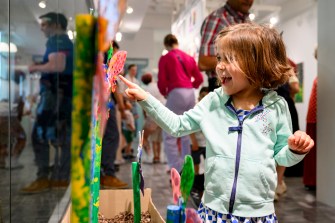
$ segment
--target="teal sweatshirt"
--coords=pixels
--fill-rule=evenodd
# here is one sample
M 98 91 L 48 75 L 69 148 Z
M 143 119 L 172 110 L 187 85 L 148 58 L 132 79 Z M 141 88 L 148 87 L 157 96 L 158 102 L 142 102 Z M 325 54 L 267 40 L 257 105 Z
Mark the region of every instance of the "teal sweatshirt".
M 234 108 L 230 102 L 230 97 L 224 94 L 222 88 L 218 88 L 200 101 L 194 108 L 181 115 L 174 114 L 151 95 L 145 100 L 139 102 L 145 111 L 167 132 L 176 137 L 186 135 L 201 130 L 205 136 L 206 140 L 205 185 L 205 190 L 202 200 L 205 205 L 213 210 L 225 214 L 231 214 L 242 217 L 260 217 L 274 213 L 274 198 L 277 181 L 276 164 L 283 166 L 293 166 L 302 160 L 305 156 L 292 153 L 287 144 L 288 137 L 292 134 L 291 119 L 286 101 L 274 91 L 267 91 L 258 106 L 249 113 L 243 120 L 239 121 Z

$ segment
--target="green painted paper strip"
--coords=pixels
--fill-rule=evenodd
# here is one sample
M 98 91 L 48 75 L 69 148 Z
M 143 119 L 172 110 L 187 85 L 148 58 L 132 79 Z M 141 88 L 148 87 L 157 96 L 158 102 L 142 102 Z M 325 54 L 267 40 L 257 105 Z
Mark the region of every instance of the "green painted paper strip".
M 94 223 L 98 223 L 99 202 L 100 182 L 101 159 L 102 143 L 102 138 L 101 134 L 100 129 L 101 122 L 100 121 L 101 117 L 99 115 L 98 121 L 93 121 L 94 133 L 94 137 L 93 135 L 92 140 L 94 140 L 94 145 L 92 144 L 93 160 L 92 164 L 93 168 L 93 174 L 91 180 L 91 192 L 92 196 L 91 209 L 92 213 L 91 214 L 91 222 Z
M 113 46 L 111 43 L 110 49 L 108 51 L 107 63 L 105 64 L 109 64 L 108 63 L 112 57 L 113 53 L 113 49 L 114 51 Z
M 71 198 L 72 202 L 71 217 L 71 223 L 88 223 L 90 218 L 90 190 L 91 168 L 91 136 L 92 130 L 90 130 L 92 105 L 92 90 L 93 76 L 95 72 L 95 66 L 94 62 L 95 58 L 95 37 L 94 26 L 95 20 L 93 16 L 89 15 L 76 15 L 76 25 L 77 37 L 75 43 L 75 66 L 73 80 L 73 99 L 72 120 L 71 153 Z
M 194 176 L 195 172 L 194 171 L 194 165 L 192 157 L 190 155 L 186 155 L 184 159 L 184 162 L 181 177 L 181 183 L 180 188 L 183 199 L 183 206 L 185 207 L 193 185 L 194 180 Z
M 134 210 L 134 223 L 140 223 L 141 219 L 141 208 L 140 189 L 140 182 L 139 167 L 139 163 L 137 162 L 132 162 L 132 173 L 133 191 Z

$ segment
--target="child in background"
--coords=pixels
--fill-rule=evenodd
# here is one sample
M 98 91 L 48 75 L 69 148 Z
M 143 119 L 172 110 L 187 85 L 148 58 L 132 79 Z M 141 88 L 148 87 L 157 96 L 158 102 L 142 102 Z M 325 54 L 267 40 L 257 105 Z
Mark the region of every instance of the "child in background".
M 133 153 L 132 155 L 132 150 L 131 146 L 133 141 L 135 129 L 135 122 L 134 117 L 131 111 L 132 107 L 132 104 L 127 100 L 124 101 L 125 108 L 124 112 L 126 117 L 123 121 L 122 119 L 122 131 L 127 143 L 125 149 L 124 159 L 130 159 L 134 158 Z
M 190 199 L 194 207 L 198 208 L 200 204 L 202 195 L 204 190 L 204 174 L 199 174 L 199 169 L 201 154 L 205 159 L 206 157 L 206 139 L 204 135 L 201 131 L 200 131 L 190 134 L 191 142 L 191 155 L 193 159 L 194 164 L 195 176 L 193 186 L 190 195 Z M 209 88 L 207 87 L 202 87 L 199 92 L 198 102 L 200 102 L 209 92 Z
M 152 147 L 154 157 L 153 158 L 153 164 L 160 163 L 160 157 L 162 138 L 162 130 L 150 117 L 145 115 L 145 123 L 143 128 L 144 132 L 143 146 L 146 152 L 149 153 Z M 153 81 L 153 77 L 151 73 L 146 73 L 142 75 L 141 79 L 144 86 L 143 85 L 144 90 L 148 92 L 157 99 L 163 104 L 165 105 L 166 101 L 166 99 L 160 93 L 156 82 Z M 150 149 L 150 145 L 149 141 L 151 141 L 152 146 Z
M 195 174 L 198 175 L 199 173 L 200 156 L 203 155 L 205 159 L 206 140 L 205 137 L 201 131 L 199 131 L 191 134 L 190 133 L 191 143 L 191 154 L 194 162 L 194 166 Z M 209 91 L 208 87 L 202 87 L 200 90 L 198 99 L 199 103 L 203 97 L 204 98 L 209 92 Z
M 176 115 L 137 85 L 120 76 L 120 79 L 129 86 L 125 93 L 130 99 L 137 100 L 147 113 L 166 131 L 177 137 L 195 132 L 202 131 L 206 138 L 205 190 L 198 212 L 204 222 L 249 223 L 278 223 L 274 207 L 274 196 L 277 183 L 276 164 L 283 166 L 291 166 L 300 162 L 313 146 L 314 142 L 305 132 L 297 131 L 292 135 L 290 115 L 286 101 L 272 90 L 285 83 L 293 72 L 292 68 L 288 63 L 285 49 L 282 39 L 276 30 L 263 26 L 251 23 L 243 23 L 225 28 L 218 35 L 216 40 L 217 58 L 216 71 L 220 81 L 221 87 L 210 93 L 193 108 L 182 115 Z

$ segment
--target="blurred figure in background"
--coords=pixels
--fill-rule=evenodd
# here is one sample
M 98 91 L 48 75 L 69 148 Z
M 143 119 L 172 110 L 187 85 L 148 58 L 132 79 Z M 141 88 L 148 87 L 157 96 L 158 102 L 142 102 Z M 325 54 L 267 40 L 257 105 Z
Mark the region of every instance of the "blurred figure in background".
M 290 65 L 293 67 L 294 73 L 289 79 L 289 81 L 285 84 L 281 86 L 276 90 L 278 94 L 279 95 L 283 97 L 287 103 L 290 112 L 293 132 L 295 132 L 299 130 L 300 129 L 299 124 L 298 113 L 296 109 L 295 104 L 294 98 L 296 93 L 300 92 L 299 82 L 299 80 L 297 85 L 296 83 L 298 79 L 296 75 L 297 75 L 297 66 L 292 60 L 288 59 Z M 277 173 L 277 182 L 278 182 L 276 190 L 275 198 L 276 202 L 282 194 L 283 195 L 287 190 L 287 187 L 284 178 L 285 171 L 296 172 L 300 170 L 301 173 L 302 169 L 302 162 L 301 162 L 291 167 L 287 168 L 283 166 L 278 166 L 276 167 Z
M 306 129 L 306 133 L 310 135 L 311 137 L 315 142 L 314 149 L 311 150 L 306 156 L 304 162 L 304 166 L 303 181 L 306 190 L 316 190 L 316 179 L 317 157 L 317 85 L 318 81 L 317 76 L 314 80 L 309 102 L 306 121 L 307 122 Z M 317 49 L 316 47 L 314 54 L 315 59 L 317 60 Z
M 153 163 L 159 163 L 160 161 L 161 148 L 162 136 L 162 130 L 149 116 L 145 116 L 145 122 L 143 130 L 144 130 L 144 149 L 148 154 L 151 150 L 152 147 L 153 155 Z M 153 81 L 153 77 L 151 73 L 146 73 L 142 75 L 141 79 L 143 84 L 144 84 L 143 88 L 153 96 L 158 99 L 161 103 L 165 105 L 166 101 L 166 100 L 161 94 L 157 86 L 157 83 Z M 150 143 L 151 141 L 151 145 L 150 147 Z
M 68 23 L 66 17 L 60 13 L 50 12 L 39 17 L 41 21 L 41 30 L 48 39 L 46 45 L 46 49 L 42 64 L 34 64 L 29 67 L 29 73 L 41 72 L 40 85 L 40 99 L 36 111 L 36 120 L 33 128 L 32 137 L 32 142 L 35 155 L 35 159 L 38 169 L 36 180 L 26 187 L 22 188 L 21 192 L 27 194 L 43 192 L 51 188 L 67 188 L 69 183 L 70 171 L 71 121 L 72 99 L 73 49 L 73 44 L 66 32 Z M 50 177 L 49 157 L 50 147 L 49 143 L 53 144 L 56 150 L 55 163 Z
M 131 111 L 133 108 L 131 102 L 126 99 L 124 101 L 124 105 L 125 109 L 124 110 L 125 116 L 126 118 L 122 120 L 122 131 L 124 136 L 126 140 L 126 146 L 124 149 L 124 158 L 128 160 L 133 159 L 134 157 L 132 149 L 132 144 L 134 139 L 135 133 L 135 122 L 134 117 Z
M 227 0 L 226 4 L 208 15 L 203 22 L 201 28 L 201 43 L 198 62 L 199 69 L 202 71 L 205 71 L 208 76 L 208 86 L 210 91 L 212 91 L 219 86 L 217 79 L 217 75 L 215 70 L 217 62 L 216 56 L 215 43 L 215 39 L 217 34 L 224 28 L 235 24 L 242 23 L 250 21 L 249 18 L 249 10 L 252 6 L 254 0 Z
M 20 70 L 14 70 L 14 76 L 10 82 L 10 87 L 14 92 L 10 99 L 14 102 L 10 103 L 8 99 L 2 98 L 0 104 L 0 164 L 0 168 L 7 168 L 16 169 L 24 167 L 19 163 L 19 158 L 22 152 L 25 147 L 27 139 L 26 134 L 21 124 L 22 117 L 24 114 L 24 99 L 23 95 L 20 95 L 20 85 L 26 77 L 24 72 Z M 6 128 L 10 126 L 10 131 Z
M 158 86 L 159 90 L 162 95 L 167 98 L 166 107 L 176 114 L 182 114 L 195 106 L 195 96 L 193 88 L 197 88 L 202 84 L 203 80 L 202 74 L 200 72 L 193 57 L 178 49 L 178 40 L 173 34 L 167 34 L 164 39 L 164 45 L 168 53 L 159 59 Z M 169 168 L 174 168 L 180 172 L 184 161 L 184 156 L 190 154 L 190 141 L 189 136 L 184 136 L 180 138 L 181 142 L 181 152 L 178 151 L 177 139 L 169 134 L 163 131 L 163 135 L 164 149 L 167 157 Z
M 101 179 L 100 183 L 102 188 L 111 189 L 118 189 L 127 188 L 128 184 L 122 181 L 116 177 L 116 172 L 118 171 L 118 167 L 115 163 L 118 148 L 119 148 L 121 136 L 122 135 L 121 128 L 121 116 L 125 117 L 124 111 L 125 109 L 123 101 L 124 101 L 122 94 L 118 90 L 110 95 L 111 99 L 110 103 L 109 116 L 107 121 L 104 135 L 102 141 L 101 166 Z M 112 44 L 114 55 L 119 49 L 118 45 L 114 40 Z M 104 64 L 108 64 L 108 56 L 106 52 L 104 59 Z
M 206 139 L 202 131 L 198 131 L 198 132 L 190 134 L 191 142 L 191 153 L 193 160 L 194 164 L 195 176 L 193 186 L 190 195 L 190 199 L 196 209 L 199 207 L 204 190 L 204 173 L 200 174 L 199 170 L 200 166 L 201 156 L 201 154 L 205 160 L 206 156 Z M 209 88 L 207 87 L 202 87 L 199 92 L 198 102 L 202 100 L 209 92 Z

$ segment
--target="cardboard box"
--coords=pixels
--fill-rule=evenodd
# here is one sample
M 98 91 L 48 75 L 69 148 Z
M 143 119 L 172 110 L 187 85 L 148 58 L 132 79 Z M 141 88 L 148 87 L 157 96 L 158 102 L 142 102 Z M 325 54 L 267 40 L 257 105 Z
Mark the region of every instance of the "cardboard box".
M 126 211 L 130 211 L 134 214 L 133 207 L 133 190 L 100 190 L 100 208 L 99 212 L 109 219 L 120 213 Z M 151 218 L 152 223 L 165 223 L 164 219 L 161 216 L 152 202 L 151 195 L 151 189 L 147 188 L 144 192 L 144 196 L 145 197 L 141 196 L 141 211 L 144 212 L 149 211 Z M 60 222 L 63 223 L 70 223 L 70 217 L 71 203 L 66 211 L 65 215 Z

